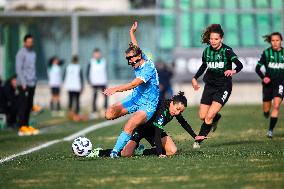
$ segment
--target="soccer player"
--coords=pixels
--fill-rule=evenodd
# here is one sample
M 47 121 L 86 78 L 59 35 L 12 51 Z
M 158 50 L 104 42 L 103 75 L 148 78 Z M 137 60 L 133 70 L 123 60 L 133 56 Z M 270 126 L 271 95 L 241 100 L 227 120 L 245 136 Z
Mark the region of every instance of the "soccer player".
M 93 98 L 93 113 L 91 114 L 93 118 L 98 118 L 99 116 L 98 112 L 97 111 L 97 94 L 99 90 L 105 91 L 107 84 L 107 63 L 106 59 L 102 57 L 101 49 L 97 48 L 95 49 L 94 49 L 92 58 L 89 60 L 87 68 L 87 80 L 93 89 L 94 93 Z M 104 108 L 103 112 L 105 112 L 106 107 L 107 109 L 108 100 L 107 96 L 104 96 Z
M 271 44 L 272 46 L 263 51 L 261 57 L 256 66 L 256 72 L 262 80 L 263 92 L 263 109 L 264 117 L 267 118 L 269 117 L 271 107 L 272 105 L 272 109 L 270 117 L 270 123 L 267 135 L 267 137 L 272 138 L 273 136 L 273 130 L 277 122 L 279 113 L 280 106 L 283 99 L 284 74 L 284 50 L 281 44 L 283 39 L 281 34 L 278 32 L 274 32 L 264 36 L 265 41 Z M 265 68 L 265 74 L 260 70 L 263 65 Z M 273 105 L 271 104 L 273 100 Z
M 70 118 L 74 121 L 78 121 L 81 119 L 79 114 L 80 110 L 80 96 L 83 91 L 84 87 L 83 73 L 80 65 L 78 56 L 74 55 L 72 58 L 72 63 L 67 66 L 65 71 L 63 75 L 64 85 L 65 88 L 68 92 L 69 96 L 69 103 L 68 107 L 69 113 Z
M 136 152 L 143 155 L 156 154 L 162 158 L 168 155 L 173 155 L 177 152 L 177 148 L 171 137 L 164 131 L 164 126 L 166 125 L 175 117 L 183 128 L 195 139 L 204 139 L 204 136 L 197 136 L 190 126 L 187 122 L 182 115 L 182 111 L 183 112 L 187 106 L 187 100 L 183 92 L 179 92 L 178 95 L 174 95 L 171 99 L 164 100 L 160 100 L 156 111 L 152 118 L 144 124 L 140 126 L 134 130 L 130 140 L 121 152 L 121 156 L 130 157 Z M 87 157 L 104 157 L 109 156 L 110 149 L 102 150 L 101 148 L 97 148 L 92 151 Z M 138 143 L 144 138 L 150 143 L 152 147 L 156 146 L 156 148 L 149 149 L 145 149 Z M 135 151 L 136 147 L 138 149 Z
M 128 64 L 131 65 L 134 70 L 136 78 L 129 83 L 123 85 L 107 88 L 104 92 L 105 95 L 111 95 L 117 92 L 121 92 L 133 89 L 133 92 L 121 102 L 116 103 L 107 109 L 105 115 L 106 119 L 110 120 L 115 119 L 124 115 L 133 113 L 132 117 L 128 120 L 123 130 L 118 138 L 116 143 L 110 155 L 113 158 L 119 157 L 117 155 L 123 148 L 130 139 L 132 133 L 135 128 L 144 123 L 152 117 L 156 109 L 158 103 L 159 95 L 159 83 L 158 78 L 157 71 L 154 64 L 142 51 L 138 46 L 136 38 L 134 34 L 137 29 L 138 25 L 136 21 L 132 26 L 130 30 L 130 34 L 131 42 L 128 49 L 126 51 L 126 59 L 128 60 Z
M 52 112 L 52 115 L 57 115 L 61 109 L 60 102 L 60 90 L 62 83 L 63 72 L 61 67 L 62 63 L 56 56 L 53 56 L 49 61 L 49 67 L 48 71 L 49 85 L 51 89 L 51 95 L 50 108 Z
M 221 117 L 221 113 L 218 113 L 228 100 L 232 90 L 232 76 L 240 71 L 243 67 L 242 63 L 238 60 L 237 55 L 233 52 L 232 48 L 222 43 L 224 34 L 220 24 L 212 24 L 206 28 L 202 36 L 202 42 L 210 45 L 204 49 L 202 57 L 202 64 L 201 66 L 192 80 L 192 86 L 196 92 L 200 87 L 197 80 L 205 71 L 207 69 L 203 79 L 205 85 L 201 100 L 199 111 L 199 115 L 200 119 L 204 121 L 201 127 L 200 131 L 198 135 L 203 136 L 207 136 L 211 129 L 214 131 L 216 129 L 217 123 Z M 193 148 L 200 148 L 200 142 L 203 140 L 196 140 L 193 145 Z M 232 69 L 232 62 L 236 64 L 236 69 Z

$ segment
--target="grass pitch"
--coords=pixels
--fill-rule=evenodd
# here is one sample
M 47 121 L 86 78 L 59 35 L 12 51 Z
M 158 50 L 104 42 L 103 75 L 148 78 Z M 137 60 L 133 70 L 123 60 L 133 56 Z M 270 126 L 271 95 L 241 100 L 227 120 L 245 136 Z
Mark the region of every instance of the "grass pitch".
M 108 158 L 101 158 L 92 160 L 76 157 L 71 153 L 71 142 L 62 142 L 36 152 L 16 158 L 11 161 L 0 164 L 0 188 L 93 188 L 97 189 L 126 188 L 144 189 L 151 188 L 216 188 L 220 189 L 235 188 L 253 189 L 272 188 L 284 188 L 284 120 L 281 115 L 275 130 L 273 140 L 266 138 L 266 134 L 269 120 L 265 120 L 262 116 L 261 106 L 226 106 L 221 112 L 223 116 L 215 133 L 210 134 L 211 138 L 203 142 L 200 150 L 192 149 L 193 139 L 179 126 L 177 121 L 172 121 L 166 128 L 167 132 L 174 140 L 179 150 L 177 155 L 164 159 L 160 159 L 155 156 L 112 159 Z M 44 127 L 42 135 L 27 137 L 17 137 L 14 131 L 0 131 L 0 158 L 4 157 L 24 150 L 50 140 L 59 139 L 84 128 L 94 122 L 75 123 L 63 120 L 57 122 L 50 118 L 48 112 L 34 118 L 40 127 Z M 97 130 L 86 135 L 92 142 L 94 147 L 112 148 L 124 124 L 120 124 Z M 190 108 L 183 114 L 197 133 L 202 122 L 198 119 L 198 107 Z M 58 125 L 48 124 L 47 120 Z M 148 143 L 142 140 L 143 145 Z

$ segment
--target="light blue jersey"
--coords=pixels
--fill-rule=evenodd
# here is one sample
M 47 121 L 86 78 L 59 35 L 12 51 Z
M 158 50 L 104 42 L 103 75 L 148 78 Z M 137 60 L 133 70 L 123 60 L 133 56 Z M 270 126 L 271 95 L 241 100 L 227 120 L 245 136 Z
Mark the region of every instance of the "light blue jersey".
M 123 100 L 122 105 L 127 109 L 130 114 L 139 110 L 145 111 L 147 114 L 147 120 L 149 120 L 152 116 L 156 109 L 157 103 L 158 105 L 159 95 L 159 81 L 157 71 L 154 63 L 144 54 L 142 54 L 142 58 L 145 60 L 144 64 L 143 64 L 137 68 L 134 69 L 136 78 L 140 78 L 143 82 L 143 83 L 133 89 L 133 91 L 127 98 Z

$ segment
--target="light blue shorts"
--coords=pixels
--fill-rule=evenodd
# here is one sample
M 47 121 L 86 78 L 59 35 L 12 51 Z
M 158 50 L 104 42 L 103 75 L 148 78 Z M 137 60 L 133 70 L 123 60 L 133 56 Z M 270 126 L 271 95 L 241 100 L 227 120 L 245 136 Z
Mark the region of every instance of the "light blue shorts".
M 131 95 L 129 95 L 121 102 L 124 107 L 125 108 L 127 109 L 129 114 L 139 111 L 143 111 L 146 112 L 147 116 L 147 122 L 152 117 L 156 110 L 157 105 L 158 103 L 158 99 L 157 102 L 148 102 L 144 103 L 136 104 L 134 99 L 133 99 Z

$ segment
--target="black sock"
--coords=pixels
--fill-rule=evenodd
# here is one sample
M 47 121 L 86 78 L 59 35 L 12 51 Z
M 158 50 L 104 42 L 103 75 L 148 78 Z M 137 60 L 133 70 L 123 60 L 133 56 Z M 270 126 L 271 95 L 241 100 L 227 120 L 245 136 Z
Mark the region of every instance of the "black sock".
M 157 153 L 156 148 L 152 148 L 150 149 L 146 149 L 143 151 L 143 155 L 147 156 L 150 155 L 156 155 Z
M 221 117 L 221 114 L 219 113 L 217 113 L 213 119 L 213 123 L 217 122 L 217 120 L 218 122 Z
M 100 150 L 99 153 L 99 157 L 110 157 L 110 152 L 111 154 L 112 149 L 106 149 L 104 150 Z M 121 154 L 119 151 L 118 156 L 121 156 Z
M 270 120 L 270 125 L 269 130 L 273 131 L 274 128 L 277 122 L 278 118 L 276 117 L 271 117 Z
M 206 124 L 204 121 L 203 124 L 202 123 L 200 131 L 198 135 L 201 136 L 207 136 L 209 133 L 211 129 L 212 125 L 213 124 Z M 204 140 L 197 140 L 199 141 L 195 141 L 200 143 Z
M 267 111 L 269 112 L 263 112 L 263 114 L 266 119 L 269 118 L 269 113 L 271 112 Z

